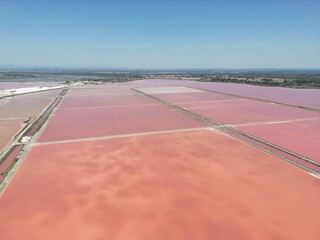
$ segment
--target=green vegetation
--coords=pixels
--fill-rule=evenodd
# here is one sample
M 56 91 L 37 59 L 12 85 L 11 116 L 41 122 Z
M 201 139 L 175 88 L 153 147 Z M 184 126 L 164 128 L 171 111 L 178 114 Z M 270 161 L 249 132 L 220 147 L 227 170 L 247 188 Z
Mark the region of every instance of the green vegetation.
M 100 83 L 98 82 L 121 82 L 148 79 L 164 79 L 185 80 L 189 80 L 207 82 L 217 82 L 236 83 L 257 85 L 266 86 L 272 86 L 296 88 L 320 88 L 320 70 L 250 70 L 193 70 L 164 70 L 160 71 L 144 70 L 94 70 L 79 69 L 75 70 L 50 70 L 26 71 L 0 71 L 0 81 L 37 81 L 64 82 L 80 80 Z

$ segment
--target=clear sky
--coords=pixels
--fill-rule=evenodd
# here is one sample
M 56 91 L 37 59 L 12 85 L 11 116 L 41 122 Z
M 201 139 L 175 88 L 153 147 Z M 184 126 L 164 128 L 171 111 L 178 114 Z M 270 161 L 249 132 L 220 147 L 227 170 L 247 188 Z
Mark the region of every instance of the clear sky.
M 281 68 L 320 68 L 320 0 L 173 0 L 116 0 L 112 1 L 80 0 L 0 0 L 0 65 L 83 67 L 121 67 L 144 68 Z

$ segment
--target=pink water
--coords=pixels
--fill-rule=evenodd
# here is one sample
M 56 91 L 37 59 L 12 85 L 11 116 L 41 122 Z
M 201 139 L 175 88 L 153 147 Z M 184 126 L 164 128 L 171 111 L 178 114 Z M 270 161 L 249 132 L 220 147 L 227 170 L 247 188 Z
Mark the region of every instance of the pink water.
M 280 146 L 287 149 L 299 154 L 310 158 L 316 161 L 320 162 L 320 150 L 319 146 L 320 140 L 320 119 L 311 120 L 299 121 L 283 123 L 271 124 L 267 124 L 247 126 L 240 126 L 236 128 L 240 130 L 267 141 Z

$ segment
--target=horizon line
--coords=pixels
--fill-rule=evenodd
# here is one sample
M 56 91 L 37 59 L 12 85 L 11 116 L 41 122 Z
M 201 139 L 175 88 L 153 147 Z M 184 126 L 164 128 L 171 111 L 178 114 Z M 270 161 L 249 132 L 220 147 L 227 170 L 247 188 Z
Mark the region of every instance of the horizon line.
M 0 65 L 0 70 L 8 69 L 12 70 L 17 69 L 39 69 L 39 70 L 43 69 L 60 70 L 58 69 L 65 70 L 71 69 L 86 70 L 155 70 L 161 71 L 164 70 L 320 70 L 320 67 L 119 67 L 97 66 L 57 66 L 49 65 L 45 66 L 37 65 L 24 65 L 4 64 Z

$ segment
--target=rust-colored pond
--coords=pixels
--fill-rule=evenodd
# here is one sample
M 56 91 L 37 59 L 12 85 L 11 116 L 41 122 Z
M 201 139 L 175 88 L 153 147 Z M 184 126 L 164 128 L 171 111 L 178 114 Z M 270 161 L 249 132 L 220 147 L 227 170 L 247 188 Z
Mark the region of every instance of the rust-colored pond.
M 248 145 L 220 133 L 205 130 L 142 136 L 85 142 L 38 146 L 34 147 L 14 179 L 0 199 L 0 231 L 2 240 L 18 240 L 22 239 L 43 240 L 69 239 L 86 240 L 90 239 L 127 240 L 151 239 L 155 240 L 180 239 L 187 240 L 238 239 L 249 240 L 264 239 L 317 240 L 320 234 L 319 224 L 320 220 L 320 181 L 306 172 Z

